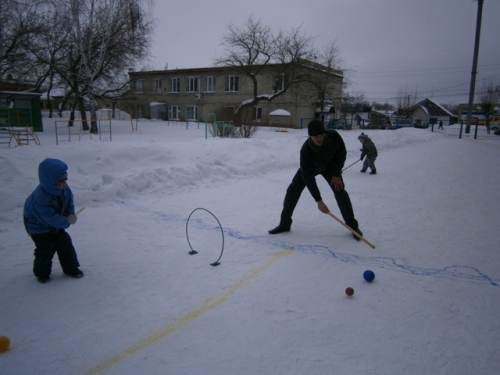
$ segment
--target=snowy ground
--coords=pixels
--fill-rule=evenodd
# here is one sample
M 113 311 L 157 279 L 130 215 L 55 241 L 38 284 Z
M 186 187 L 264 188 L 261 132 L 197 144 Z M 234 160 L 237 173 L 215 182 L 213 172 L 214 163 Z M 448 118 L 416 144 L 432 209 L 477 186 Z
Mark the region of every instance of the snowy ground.
M 378 175 L 360 174 L 360 162 L 343 173 L 361 230 L 376 249 L 354 240 L 349 232 L 329 216 L 320 213 L 307 190 L 298 204 L 291 233 L 273 236 L 266 233 L 277 224 L 285 191 L 298 165 L 299 150 L 306 137 L 306 130 L 291 130 L 285 133 L 261 128 L 252 139 L 205 138 L 205 124 L 179 125 L 142 121 L 134 133 L 129 122 L 113 121 L 112 139 L 86 136 L 56 145 L 53 120 L 44 119 L 45 131 L 39 135 L 42 144 L 0 149 L 0 172 L 3 180 L 0 201 L 0 334 L 10 337 L 11 349 L 0 354 L 0 375 L 48 374 L 218 374 L 500 374 L 500 274 L 499 231 L 500 141 L 460 139 L 417 129 L 367 131 L 379 149 Z M 37 183 L 37 164 L 46 157 L 60 158 L 69 165 L 69 181 L 77 207 L 85 207 L 76 225 L 69 229 L 86 277 L 76 280 L 64 276 L 55 258 L 51 282 L 42 286 L 32 275 L 33 245 L 22 226 L 22 205 Z M 358 130 L 341 132 L 348 148 L 347 166 L 359 158 Z M 324 180 L 319 183 L 325 202 L 336 216 L 340 214 Z M 223 226 L 224 244 L 220 266 L 210 266 L 222 253 L 222 234 L 215 218 L 198 207 L 211 211 Z M 369 268 L 377 274 L 374 283 L 366 283 L 361 275 Z M 186 228 L 197 255 L 190 256 Z M 354 297 L 344 295 L 348 285 L 355 289 Z

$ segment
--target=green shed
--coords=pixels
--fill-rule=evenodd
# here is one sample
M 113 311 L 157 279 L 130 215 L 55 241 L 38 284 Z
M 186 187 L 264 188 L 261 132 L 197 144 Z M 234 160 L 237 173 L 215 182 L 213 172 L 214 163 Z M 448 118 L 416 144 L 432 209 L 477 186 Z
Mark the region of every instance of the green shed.
M 36 132 L 43 132 L 40 93 L 37 93 L 25 91 L 0 91 L 0 126 L 4 125 L 8 126 L 17 127 L 29 126 Z

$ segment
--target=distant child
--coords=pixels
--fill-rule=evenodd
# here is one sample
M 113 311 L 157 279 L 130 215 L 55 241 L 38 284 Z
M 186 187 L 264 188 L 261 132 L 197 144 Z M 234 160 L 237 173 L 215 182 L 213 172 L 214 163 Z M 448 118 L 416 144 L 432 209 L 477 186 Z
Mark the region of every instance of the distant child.
M 368 166 L 371 170 L 370 174 L 374 175 L 378 172 L 376 172 L 375 162 L 377 158 L 378 154 L 376 147 L 372 140 L 366 134 L 362 133 L 358 136 L 358 140 L 363 144 L 362 153 L 360 159 L 362 162 L 366 155 L 366 158 L 363 163 L 363 166 L 361 171 L 362 173 L 366 172 Z
M 47 158 L 40 163 L 38 170 L 39 184 L 25 202 L 23 215 L 25 228 L 35 244 L 33 272 L 40 283 L 49 283 L 52 266 L 52 259 L 56 252 L 64 274 L 74 278 L 80 278 L 84 276 L 83 272 L 78 268 L 80 266 L 71 238 L 65 229 L 77 221 L 72 192 L 66 181 L 68 177 L 67 165 L 60 160 Z

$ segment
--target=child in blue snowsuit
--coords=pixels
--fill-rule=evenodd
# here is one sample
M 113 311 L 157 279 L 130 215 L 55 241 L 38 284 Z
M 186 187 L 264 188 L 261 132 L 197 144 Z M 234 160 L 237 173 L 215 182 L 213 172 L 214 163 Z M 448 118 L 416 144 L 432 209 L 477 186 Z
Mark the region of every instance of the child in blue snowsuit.
M 67 166 L 62 160 L 47 158 L 40 163 L 38 170 L 39 184 L 25 202 L 23 215 L 26 230 L 31 237 L 36 247 L 34 253 L 33 273 L 41 284 L 50 281 L 53 256 L 57 253 L 64 274 L 76 278 L 81 278 L 85 274 L 78 268 L 80 265 L 71 238 L 65 230 L 72 224 L 76 223 L 77 218 L 75 210 L 72 192 L 66 181 L 68 177 Z

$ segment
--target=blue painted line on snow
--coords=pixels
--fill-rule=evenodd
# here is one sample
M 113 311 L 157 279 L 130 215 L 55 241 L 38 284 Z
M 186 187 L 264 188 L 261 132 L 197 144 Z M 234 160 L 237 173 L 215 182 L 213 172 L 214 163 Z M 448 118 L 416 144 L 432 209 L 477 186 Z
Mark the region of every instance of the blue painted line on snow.
M 224 232 L 229 236 L 238 240 L 262 242 L 281 249 L 287 248 L 307 254 L 311 254 L 341 261 L 347 263 L 361 263 L 399 271 L 412 274 L 418 276 L 431 276 L 452 279 L 461 279 L 478 282 L 485 282 L 493 286 L 499 286 L 500 279 L 494 279 L 490 277 L 474 267 L 459 265 L 453 265 L 440 268 L 425 268 L 409 265 L 407 261 L 403 258 L 361 256 L 336 252 L 327 246 L 319 245 L 298 244 L 285 241 L 279 238 L 268 235 L 245 235 L 235 229 L 223 227 Z M 153 214 L 163 220 L 171 222 L 186 222 L 187 218 L 176 215 L 168 214 L 162 211 L 151 210 L 135 204 L 121 200 L 116 200 L 117 203 L 133 209 L 137 211 Z M 221 231 L 218 225 L 207 224 L 203 219 L 189 219 L 197 228 L 201 229 L 216 230 Z

